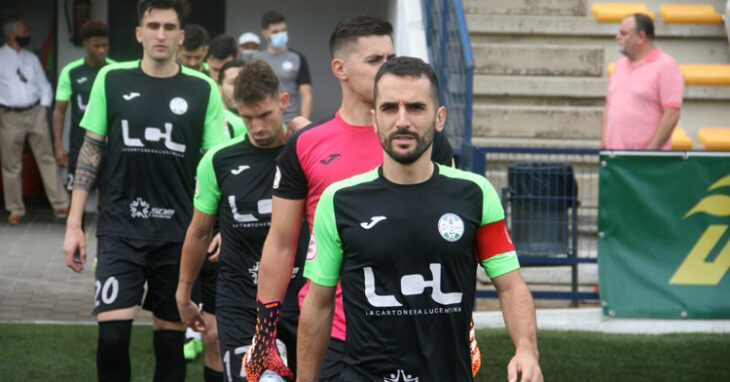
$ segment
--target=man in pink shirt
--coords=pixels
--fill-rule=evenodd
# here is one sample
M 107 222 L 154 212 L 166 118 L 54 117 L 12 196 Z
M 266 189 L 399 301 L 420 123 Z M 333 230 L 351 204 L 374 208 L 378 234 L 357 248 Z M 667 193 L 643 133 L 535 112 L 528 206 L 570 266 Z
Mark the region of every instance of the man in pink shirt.
M 602 148 L 617 150 L 669 150 L 671 146 L 671 134 L 679 119 L 684 85 L 683 77 L 675 60 L 653 44 L 654 34 L 654 25 L 650 18 L 642 14 L 634 14 L 626 17 L 620 25 L 619 32 L 616 36 L 621 53 L 627 56 L 618 61 L 611 75 L 601 129 L 601 138 Z

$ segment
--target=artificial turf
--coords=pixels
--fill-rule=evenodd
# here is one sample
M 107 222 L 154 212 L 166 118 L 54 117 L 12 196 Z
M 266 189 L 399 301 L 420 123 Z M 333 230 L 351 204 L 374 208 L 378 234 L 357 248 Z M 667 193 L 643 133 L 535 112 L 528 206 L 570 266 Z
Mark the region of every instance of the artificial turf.
M 730 380 L 730 334 L 698 334 L 630 335 L 559 331 L 539 331 L 540 362 L 546 381 L 681 381 Z M 97 326 L 14 324 L 0 324 L 0 381 L 96 381 L 95 358 Z M 476 331 L 484 363 L 476 381 L 506 381 L 506 366 L 513 352 L 511 341 L 504 330 L 485 329 Z M 152 327 L 143 325 L 133 327 L 131 347 L 132 381 L 151 381 L 153 373 Z M 187 381 L 203 381 L 201 356 L 195 361 L 188 364 Z

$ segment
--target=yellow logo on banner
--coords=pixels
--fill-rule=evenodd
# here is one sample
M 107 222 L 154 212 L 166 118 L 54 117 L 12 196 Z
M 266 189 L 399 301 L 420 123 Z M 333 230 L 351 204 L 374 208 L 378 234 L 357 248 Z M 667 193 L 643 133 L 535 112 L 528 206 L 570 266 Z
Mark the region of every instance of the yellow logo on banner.
M 717 285 L 730 269 L 730 239 L 726 243 L 713 262 L 706 261 L 714 248 L 721 244 L 720 240 L 728 229 L 730 225 L 710 225 L 705 231 L 670 280 L 670 284 L 707 285 Z M 704 198 L 685 215 L 684 219 L 697 213 L 704 213 L 719 217 L 730 217 L 730 196 L 714 194 Z M 730 187 L 730 175 L 722 178 L 709 187 L 708 192 L 723 187 Z

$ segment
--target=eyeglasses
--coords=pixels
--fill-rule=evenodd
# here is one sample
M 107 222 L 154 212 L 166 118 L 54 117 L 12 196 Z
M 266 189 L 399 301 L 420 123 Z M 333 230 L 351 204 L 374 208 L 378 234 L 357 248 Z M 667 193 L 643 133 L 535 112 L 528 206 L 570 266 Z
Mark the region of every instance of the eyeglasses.
M 16 72 L 19 78 L 23 83 L 27 83 L 28 81 L 28 80 L 25 76 L 21 71 L 19 67 Z

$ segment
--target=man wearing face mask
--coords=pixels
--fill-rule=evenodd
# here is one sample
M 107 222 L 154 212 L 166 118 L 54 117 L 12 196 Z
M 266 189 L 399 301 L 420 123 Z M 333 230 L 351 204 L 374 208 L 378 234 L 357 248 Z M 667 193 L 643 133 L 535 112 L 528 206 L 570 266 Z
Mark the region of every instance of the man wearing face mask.
M 46 194 L 58 218 L 65 218 L 68 213 L 68 196 L 63 187 L 56 165 L 47 119 L 47 110 L 51 104 L 53 92 L 37 56 L 25 48 L 30 42 L 29 26 L 25 20 L 19 19 L 4 23 L 4 30 L 7 40 L 6 44 L 0 48 L 0 159 L 2 163 L 2 174 L 5 208 L 11 213 L 7 221 L 11 224 L 19 224 L 25 214 L 25 208 L 22 198 L 22 185 L 21 176 L 23 151 L 26 137 L 34 155 L 40 171 Z
M 276 11 L 267 11 L 262 17 L 262 34 L 268 45 L 266 50 L 255 53 L 252 58 L 264 60 L 273 68 L 282 86 L 282 90 L 290 95 L 290 103 L 284 114 L 284 120 L 287 124 L 295 117 L 299 115 L 309 119 L 313 109 L 311 81 L 307 61 L 302 54 L 288 47 L 288 38 L 286 21 L 283 15 Z
M 245 62 L 250 60 L 255 53 L 259 51 L 260 45 L 260 40 L 259 36 L 251 32 L 247 32 L 240 35 L 238 41 L 238 46 L 239 58 Z

